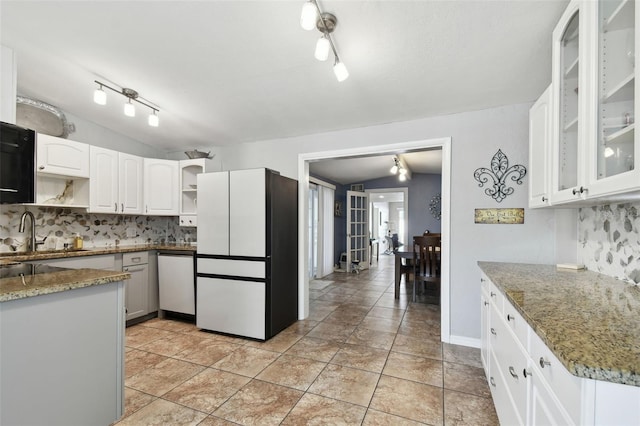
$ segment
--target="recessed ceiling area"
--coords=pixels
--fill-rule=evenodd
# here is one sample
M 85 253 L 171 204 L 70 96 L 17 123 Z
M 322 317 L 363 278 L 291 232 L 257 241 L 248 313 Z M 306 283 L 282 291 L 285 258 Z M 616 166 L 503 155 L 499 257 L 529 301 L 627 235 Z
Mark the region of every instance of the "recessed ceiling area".
M 309 171 L 311 175 L 331 180 L 342 185 L 362 182 L 384 177 L 391 176 L 390 169 L 394 165 L 393 156 L 397 157 L 407 166 L 411 173 L 441 174 L 442 168 L 442 149 L 434 149 L 393 155 L 388 153 L 383 155 L 375 156 L 338 158 L 309 162 Z
M 334 13 L 338 23 L 332 35 L 337 49 L 351 76 L 344 82 L 337 82 L 330 63 L 314 59 L 314 47 L 320 33 L 301 29 L 299 22 L 303 1 L 4 1 L 0 2 L 0 42 L 16 52 L 18 94 L 49 103 L 61 110 L 167 152 L 282 138 L 417 119 L 433 116 L 534 101 L 550 82 L 552 30 L 568 1 L 509 0 L 493 1 L 320 1 L 323 11 Z M 159 109 L 159 128 L 148 127 L 145 114 L 124 118 L 122 98 L 115 93 L 103 107 L 93 103 L 94 80 L 133 89 Z

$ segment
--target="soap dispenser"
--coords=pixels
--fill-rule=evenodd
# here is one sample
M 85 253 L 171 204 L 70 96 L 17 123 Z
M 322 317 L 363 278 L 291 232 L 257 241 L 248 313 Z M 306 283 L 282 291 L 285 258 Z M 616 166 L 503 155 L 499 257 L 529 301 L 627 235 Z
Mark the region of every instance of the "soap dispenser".
M 78 234 L 76 233 L 73 240 L 73 246 L 75 250 L 79 250 L 83 248 L 83 241 L 82 237 Z

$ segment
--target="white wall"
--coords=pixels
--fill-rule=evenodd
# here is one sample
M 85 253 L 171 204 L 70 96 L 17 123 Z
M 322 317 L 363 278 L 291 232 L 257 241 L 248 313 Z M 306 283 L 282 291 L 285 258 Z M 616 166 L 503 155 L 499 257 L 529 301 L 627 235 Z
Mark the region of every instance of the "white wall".
M 166 154 L 163 150 L 159 150 L 149 145 L 144 144 L 119 133 L 117 133 L 92 122 L 65 112 L 66 117 L 68 122 L 75 125 L 76 131 L 68 136 L 68 139 L 122 152 L 149 158 L 167 158 Z M 123 115 L 123 120 L 126 119 Z
M 490 167 L 491 157 L 501 148 L 511 163 L 528 165 L 528 111 L 531 104 L 519 104 L 486 110 L 434 117 L 411 121 L 290 138 L 241 144 L 235 146 L 218 148 L 224 170 L 260 167 L 268 167 L 279 171 L 284 175 L 299 179 L 297 166 L 298 154 L 396 143 L 452 136 L 451 189 L 451 264 L 450 317 L 453 340 L 473 342 L 480 337 L 480 297 L 478 260 L 493 261 L 512 261 L 534 263 L 555 263 L 554 211 L 526 210 L 524 225 L 474 225 L 474 209 L 492 207 L 527 207 L 527 180 L 515 187 L 515 193 L 499 204 L 484 194 L 484 188 L 479 188 L 472 175 L 477 167 Z

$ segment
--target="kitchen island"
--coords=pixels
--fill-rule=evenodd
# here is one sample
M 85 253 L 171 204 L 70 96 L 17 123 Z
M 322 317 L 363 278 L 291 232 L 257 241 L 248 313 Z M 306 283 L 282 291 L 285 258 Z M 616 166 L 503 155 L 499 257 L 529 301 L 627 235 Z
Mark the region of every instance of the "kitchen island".
M 124 374 L 124 280 L 129 278 L 128 273 L 88 269 L 73 270 L 48 266 L 24 264 L 9 261 L 5 257 L 0 264 L 0 424 L 15 425 L 108 425 L 120 418 L 123 410 Z

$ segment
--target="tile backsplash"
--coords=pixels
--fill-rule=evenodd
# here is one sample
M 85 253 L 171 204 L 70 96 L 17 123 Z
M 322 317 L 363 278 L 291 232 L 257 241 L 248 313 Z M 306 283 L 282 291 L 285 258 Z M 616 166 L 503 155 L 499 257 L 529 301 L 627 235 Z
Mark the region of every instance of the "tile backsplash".
M 615 204 L 579 208 L 578 213 L 578 252 L 587 268 L 619 279 L 638 284 L 640 280 L 640 219 L 638 215 L 640 204 Z
M 23 233 L 18 232 L 21 214 L 26 210 L 31 211 L 35 218 L 37 240 L 47 237 L 44 245 L 38 249 L 62 249 L 65 243 L 71 243 L 74 235 L 78 234 L 83 237 L 85 248 L 104 247 L 114 246 L 117 242 L 122 245 L 144 244 L 148 242 L 175 242 L 180 243 L 196 241 L 196 228 L 184 228 L 179 226 L 177 217 L 140 216 L 131 216 L 87 213 L 81 210 L 59 207 L 27 207 L 20 205 L 0 205 L 0 253 L 14 251 L 25 251 L 30 232 L 30 224 L 27 225 L 27 232 Z

